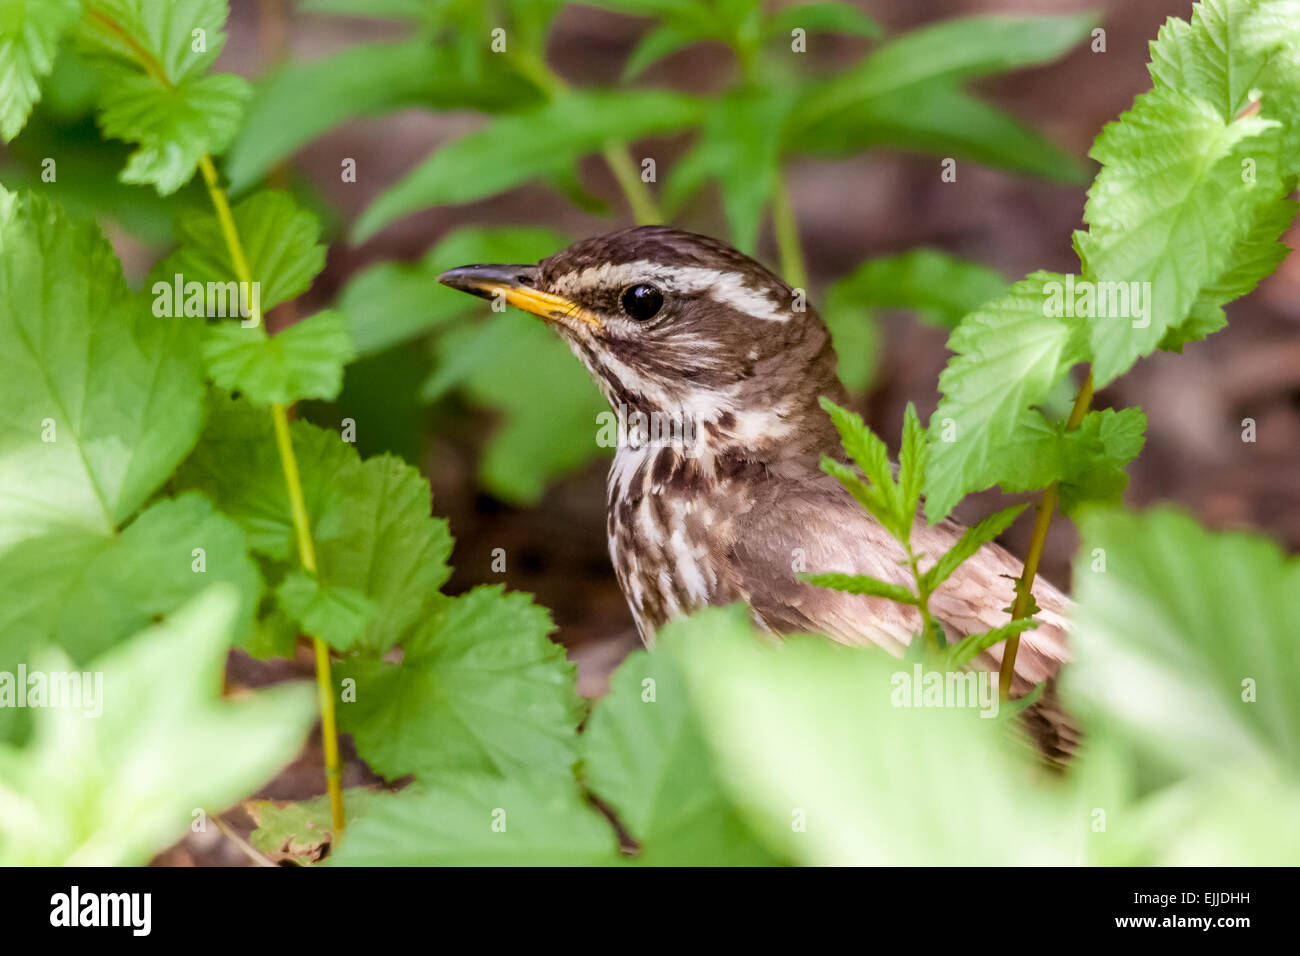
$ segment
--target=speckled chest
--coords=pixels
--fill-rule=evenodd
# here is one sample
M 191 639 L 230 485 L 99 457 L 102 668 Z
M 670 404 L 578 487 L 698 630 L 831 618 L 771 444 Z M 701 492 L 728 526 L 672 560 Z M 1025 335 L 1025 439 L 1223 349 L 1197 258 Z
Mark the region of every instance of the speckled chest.
M 643 641 L 649 642 L 657 628 L 672 619 L 711 604 L 726 604 L 742 598 L 727 561 L 739 519 L 752 504 L 744 475 L 729 474 L 726 465 L 709 456 L 686 458 L 672 448 L 620 448 L 610 472 L 607 489 L 607 531 L 611 560 Z

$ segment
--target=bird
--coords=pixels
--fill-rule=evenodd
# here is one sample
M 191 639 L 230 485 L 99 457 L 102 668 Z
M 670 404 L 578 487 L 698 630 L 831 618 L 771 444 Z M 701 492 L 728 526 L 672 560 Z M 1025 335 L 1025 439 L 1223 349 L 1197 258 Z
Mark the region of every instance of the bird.
M 875 645 L 900 657 L 921 628 L 918 609 L 889 600 L 817 587 L 799 578 L 799 569 L 864 574 L 907 587 L 911 575 L 902 546 L 820 464 L 823 455 L 846 461 L 835 427 L 818 402 L 821 397 L 847 404 L 829 329 L 807 297 L 755 260 L 719 240 L 667 226 L 636 226 L 581 240 L 532 265 L 468 265 L 443 272 L 438 281 L 454 289 L 512 305 L 543 319 L 564 339 L 622 421 L 638 423 L 618 446 L 607 480 L 607 534 L 611 562 L 643 642 L 651 646 L 656 631 L 669 621 L 710 605 L 748 604 L 756 628 L 775 635 L 815 632 L 852 647 Z M 1078 729 L 1055 695 L 1055 679 L 1068 659 L 1068 597 L 1040 576 L 1033 585 L 1037 627 L 1022 634 L 1010 694 L 1015 699 L 1046 681 L 1046 692 L 1022 714 L 1022 724 L 1050 765 L 1062 767 L 1078 744 Z M 989 542 L 967 561 L 931 596 L 931 611 L 950 642 L 1006 623 L 1023 564 L 1002 546 Z M 911 538 L 916 553 L 932 561 L 956 543 L 965 528 L 953 519 L 931 525 L 918 513 Z M 982 653 L 972 666 L 994 672 L 1000 666 L 1003 644 Z

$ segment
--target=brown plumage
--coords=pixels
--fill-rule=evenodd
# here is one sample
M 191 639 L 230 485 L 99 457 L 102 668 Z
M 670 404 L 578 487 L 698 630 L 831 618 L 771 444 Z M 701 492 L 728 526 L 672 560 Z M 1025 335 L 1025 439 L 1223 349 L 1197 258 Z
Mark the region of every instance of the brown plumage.
M 773 633 L 816 632 L 849 645 L 875 645 L 900 655 L 920 626 L 917 610 L 883 598 L 847 594 L 803 584 L 796 575 L 801 570 L 861 573 L 906 585 L 911 583 L 901 547 L 837 482 L 819 470 L 821 454 L 843 458 L 837 434 L 817 402 L 820 395 L 844 402 L 828 329 L 804 297 L 756 262 L 717 240 L 663 227 L 637 227 L 582 241 L 533 266 L 469 266 L 443 274 L 443 283 L 486 297 L 499 296 L 546 319 L 560 332 L 629 427 L 633 440 L 619 447 L 609 478 L 607 505 L 610 558 L 644 641 L 669 619 L 709 604 L 748 602 L 757 625 Z M 1026 713 L 1025 723 L 1049 759 L 1059 763 L 1074 747 L 1076 733 L 1050 689 L 1067 655 L 1065 614 L 1069 600 L 1041 578 L 1034 587 L 1040 625 L 1022 636 L 1012 696 L 1048 679 L 1049 693 Z M 932 596 L 931 609 L 953 640 L 1005 623 L 1022 562 L 992 543 L 961 566 Z M 912 546 L 931 561 L 954 544 L 964 528 L 949 520 L 932 526 L 918 518 Z M 1003 650 L 1000 644 L 975 661 L 980 668 L 996 670 Z

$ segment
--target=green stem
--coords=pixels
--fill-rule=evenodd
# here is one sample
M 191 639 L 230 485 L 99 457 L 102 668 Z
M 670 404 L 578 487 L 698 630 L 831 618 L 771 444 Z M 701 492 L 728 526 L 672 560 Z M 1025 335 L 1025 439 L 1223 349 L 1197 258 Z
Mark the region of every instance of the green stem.
M 664 218 L 648 186 L 641 178 L 637 165 L 625 146 L 617 141 L 610 141 L 603 146 L 602 155 L 614 176 L 638 225 L 650 225 L 664 223 Z M 568 84 L 544 62 L 542 58 L 531 51 L 513 54 L 513 61 L 518 69 L 551 100 L 569 90 Z
M 611 142 L 604 146 L 602 153 L 625 196 L 638 225 L 654 225 L 663 223 L 663 217 L 646 183 L 642 180 L 636 164 L 626 148 L 621 143 Z
M 313 635 L 317 682 L 321 704 L 323 745 L 327 783 L 336 840 L 345 830 L 337 730 L 334 709 L 328 645 Z M 316 571 L 315 553 L 296 460 L 288 428 L 287 408 L 276 403 L 271 409 L 283 471 L 289 496 L 302 565 L 314 575 Z M 206 184 L 238 280 L 251 286 L 253 280 L 228 200 L 210 155 L 204 153 L 199 162 L 199 169 Z M 145 72 L 163 87 L 171 89 L 173 85 L 159 60 L 137 42 L 134 37 L 110 16 L 92 8 L 89 13 L 90 18 L 123 42 L 130 49 Z M 260 303 L 253 296 L 255 326 L 262 326 Z
M 780 267 L 783 278 L 794 288 L 808 291 L 808 276 L 799 236 L 797 221 L 784 172 L 778 170 L 774 186 L 773 205 L 773 224 L 780 257 Z
M 321 717 L 325 769 L 335 839 L 341 837 L 346 827 L 344 812 L 336 714 L 332 689 L 331 668 L 328 645 L 318 637 L 312 636 Z M 305 500 L 290 431 L 287 409 L 283 404 L 273 403 L 271 409 L 277 444 L 286 484 L 301 563 L 313 576 L 317 573 L 316 557 Z
M 938 631 L 928 604 L 929 595 L 922 583 L 923 577 L 919 569 L 919 560 L 909 542 L 905 544 L 910 568 L 914 578 L 917 595 L 917 606 L 921 615 L 923 628 L 922 633 L 922 640 L 930 642 L 936 651 L 942 650 L 939 644 Z
M 343 803 L 341 767 L 328 645 L 316 635 L 312 637 L 321 714 L 325 771 L 335 838 L 342 838 L 346 825 Z M 300 562 L 313 577 L 317 571 L 316 558 L 300 475 L 290 433 L 287 407 L 275 402 L 270 409 L 296 535 Z M 237 278 L 242 284 L 251 285 L 253 279 L 228 200 L 210 156 L 206 154 L 200 160 L 199 167 L 208 189 Z M 263 324 L 259 300 L 254 296 L 249 299 L 253 303 L 255 327 Z
M 1047 534 L 1059 496 L 1058 482 L 1053 482 L 1044 490 L 1037 507 L 1037 515 L 1029 549 L 1021 576 L 1017 584 L 1017 593 L 1012 608 L 1012 621 L 1028 617 L 1032 604 L 1032 588 L 1044 548 Z M 1016 634 L 1007 639 L 999 675 L 1000 696 L 1005 701 L 1009 697 L 1021 635 Z M 1077 429 L 1089 410 L 1094 390 L 1094 375 L 1090 371 L 1078 393 L 1066 425 L 1066 430 Z
M 221 186 L 217 172 L 210 156 L 205 154 L 200 160 L 199 167 L 216 213 L 221 231 L 232 261 L 236 276 L 240 281 L 252 283 L 252 274 L 245 255 L 227 196 Z M 249 299 L 253 310 L 254 327 L 262 327 L 262 316 L 260 306 L 260 297 L 250 295 Z

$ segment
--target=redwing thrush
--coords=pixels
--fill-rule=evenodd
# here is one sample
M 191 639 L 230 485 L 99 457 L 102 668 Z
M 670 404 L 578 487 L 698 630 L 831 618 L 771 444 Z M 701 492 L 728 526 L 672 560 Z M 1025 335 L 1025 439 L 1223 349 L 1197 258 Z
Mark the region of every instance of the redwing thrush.
M 717 240 L 665 227 L 637 227 L 583 240 L 534 265 L 473 265 L 446 271 L 439 280 L 456 289 L 515 305 L 546 320 L 565 339 L 610 402 L 631 423 L 661 423 L 658 431 L 639 427 L 633 440 L 621 443 L 608 477 L 607 532 L 613 566 L 644 641 L 668 620 L 706 605 L 746 601 L 758 627 L 774 633 L 815 632 L 850 645 L 875 644 L 900 655 L 920 626 L 917 609 L 888 600 L 821 589 L 797 580 L 796 570 L 853 572 L 910 586 L 903 550 L 836 480 L 819 470 L 820 455 L 843 456 L 835 429 L 817 402 L 820 395 L 845 402 L 828 329 L 815 310 L 765 267 Z M 952 640 L 1005 623 L 1022 564 L 998 544 L 988 544 L 959 568 L 931 598 L 932 611 Z M 1053 677 L 1067 657 L 1064 611 L 1069 601 L 1041 579 L 1034 587 L 1040 625 L 1022 636 L 1011 696 Z M 1027 712 L 1027 724 L 1049 758 L 1060 759 L 1074 747 L 1074 730 L 1049 693 Z M 964 529 L 952 520 L 931 526 L 918 517 L 912 545 L 932 560 L 953 545 Z M 1003 647 L 998 644 L 975 662 L 981 668 L 997 670 Z

